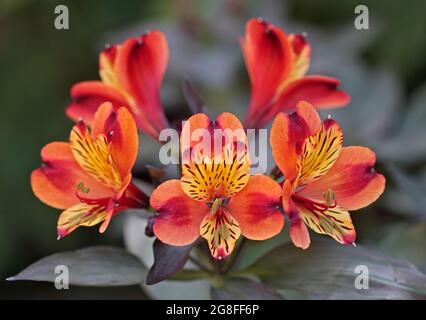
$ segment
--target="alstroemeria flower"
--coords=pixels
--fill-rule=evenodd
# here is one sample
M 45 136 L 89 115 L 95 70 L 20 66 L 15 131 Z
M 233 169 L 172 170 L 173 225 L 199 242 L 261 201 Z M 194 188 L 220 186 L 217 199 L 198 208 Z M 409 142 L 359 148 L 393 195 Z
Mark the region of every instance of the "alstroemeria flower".
M 136 38 L 131 38 L 118 45 L 113 45 L 101 52 L 99 57 L 100 81 L 86 81 L 75 84 L 71 90 L 72 103 L 66 108 L 66 114 L 76 122 L 82 117 L 86 123 L 90 124 L 99 105 L 106 101 L 111 102 L 115 109 L 124 106 L 132 113 L 139 129 L 157 140 L 160 131 L 169 127 L 160 99 L 160 88 L 167 65 L 168 59 L 168 46 L 164 34 L 158 31 L 151 31 Z
M 260 128 L 269 122 L 276 115 L 280 112 L 289 112 L 293 110 L 297 102 L 303 100 L 310 102 L 317 108 L 334 108 L 346 105 L 350 99 L 349 95 L 343 91 L 337 89 L 340 81 L 334 78 L 316 75 L 305 76 L 310 64 L 311 49 L 304 36 L 297 34 L 288 35 L 282 30 L 260 19 L 252 19 L 247 22 L 245 36 L 240 40 L 251 84 L 251 99 L 245 122 L 246 128 Z
M 181 138 L 181 149 L 183 160 L 188 159 L 188 163 L 182 162 L 182 176 L 180 180 L 170 180 L 162 184 L 152 193 L 150 201 L 153 208 L 159 213 L 154 224 L 154 232 L 158 239 L 165 243 L 176 246 L 184 246 L 192 243 L 201 236 L 207 240 L 209 248 L 213 257 L 219 259 L 225 258 L 231 253 L 235 245 L 236 240 L 242 235 L 249 239 L 262 240 L 272 237 L 280 232 L 285 221 L 279 210 L 281 194 L 281 187 L 269 177 L 261 175 L 250 176 L 249 171 L 250 163 L 246 147 L 246 137 L 240 121 L 233 115 L 229 113 L 222 113 L 215 121 L 211 121 L 205 114 L 197 114 L 191 117 L 183 126 Z M 184 135 L 191 135 L 199 129 L 203 129 L 211 133 L 212 144 L 222 138 L 226 141 L 218 154 L 207 155 L 208 152 L 191 152 L 197 149 L 196 144 L 184 142 Z M 231 139 L 215 136 L 213 132 L 218 130 L 226 135 L 237 130 L 244 133 L 242 138 Z M 238 148 L 242 143 L 244 148 Z
M 148 207 L 148 197 L 137 188 L 131 181 L 131 170 L 136 160 L 138 149 L 138 138 L 136 125 L 131 114 L 123 107 L 115 111 L 111 103 L 103 103 L 94 115 L 91 134 L 83 121 L 78 122 L 72 129 L 69 142 L 53 142 L 46 145 L 41 152 L 43 166 L 33 171 L 31 177 L 31 183 L 33 191 L 38 198 L 47 205 L 64 210 L 60 215 L 57 228 L 58 238 L 64 237 L 80 226 L 92 226 L 104 221 L 100 227 L 100 232 L 104 232 L 113 216 L 119 212 L 128 208 Z
M 384 176 L 375 172 L 374 167 L 376 159 L 375 153 L 368 148 L 356 146 L 348 147 L 342 147 L 343 139 L 343 133 L 337 122 L 331 119 L 327 119 L 322 123 L 316 110 L 308 102 L 299 102 L 294 113 L 290 114 L 280 113 L 275 119 L 272 126 L 270 140 L 274 157 L 277 165 L 285 177 L 283 188 L 283 203 L 284 211 L 291 223 L 290 230 L 291 239 L 295 245 L 304 249 L 309 246 L 310 238 L 306 225 L 316 232 L 329 235 L 342 244 L 354 243 L 356 236 L 355 230 L 348 211 L 356 210 L 364 207 L 375 201 L 384 192 L 385 182 Z

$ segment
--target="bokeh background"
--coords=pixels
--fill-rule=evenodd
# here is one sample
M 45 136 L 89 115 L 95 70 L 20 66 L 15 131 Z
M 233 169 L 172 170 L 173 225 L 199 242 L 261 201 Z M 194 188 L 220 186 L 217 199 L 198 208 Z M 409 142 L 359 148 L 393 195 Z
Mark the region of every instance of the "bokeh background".
M 74 288 L 57 292 L 51 284 L 23 282 L 10 283 L 3 280 L 40 258 L 56 252 L 76 249 L 95 244 L 123 246 L 122 217 L 117 217 L 107 233 L 100 236 L 95 228 L 78 230 L 71 236 L 56 242 L 56 223 L 59 212 L 42 204 L 32 194 L 29 182 L 30 172 L 40 164 L 40 148 L 50 141 L 67 139 L 72 122 L 65 117 L 64 108 L 68 102 L 70 85 L 80 81 L 98 78 L 97 53 L 108 43 L 120 42 L 127 37 L 137 35 L 149 29 L 159 29 L 166 33 L 170 47 L 170 60 L 162 93 L 162 99 L 170 119 L 176 120 L 189 114 L 181 91 L 183 78 L 188 75 L 214 113 L 227 110 L 243 116 L 249 97 L 249 84 L 238 42 L 248 18 L 258 15 L 290 32 L 306 32 L 313 48 L 311 72 L 338 77 L 342 82 L 342 87 L 352 95 L 352 103 L 342 110 L 328 111 L 341 122 L 345 133 L 345 144 L 361 144 L 374 148 L 378 155 L 378 167 L 388 178 L 387 190 L 378 203 L 353 215 L 360 243 L 396 258 L 408 260 L 426 273 L 426 58 L 426 1 L 394 1 L 270 0 L 265 1 L 231 0 L 210 1 L 190 0 L 123 1 L 107 0 L 1 0 L 0 5 L 0 141 L 1 148 L 0 167 L 0 298 L 146 298 L 138 287 L 120 288 Z M 354 25 L 354 7 L 359 4 L 367 4 L 370 14 L 370 30 L 355 30 Z M 54 8 L 59 4 L 67 4 L 70 14 L 70 30 L 54 29 Z M 156 164 L 156 156 L 151 142 L 143 140 L 138 172 L 143 177 L 143 163 Z

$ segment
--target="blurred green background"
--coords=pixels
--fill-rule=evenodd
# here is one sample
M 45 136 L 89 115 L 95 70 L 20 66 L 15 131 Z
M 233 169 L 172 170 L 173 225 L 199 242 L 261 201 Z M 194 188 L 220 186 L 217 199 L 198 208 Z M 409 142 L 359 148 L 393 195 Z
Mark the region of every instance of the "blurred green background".
M 95 228 L 78 230 L 71 236 L 56 242 L 56 223 L 59 212 L 44 205 L 33 196 L 29 182 L 30 172 L 40 164 L 40 148 L 50 141 L 67 139 L 72 122 L 65 117 L 64 108 L 69 100 L 69 87 L 76 82 L 98 78 L 97 54 L 107 42 L 116 42 L 154 28 L 165 31 L 170 44 L 171 58 L 162 93 L 164 105 L 171 120 L 189 113 L 183 102 L 181 87 L 184 76 L 189 76 L 215 112 L 226 110 L 242 115 L 249 99 L 249 85 L 237 39 L 243 34 L 244 22 L 252 16 L 260 16 L 292 32 L 308 31 L 308 38 L 313 47 L 311 72 L 340 77 L 343 87 L 353 95 L 353 102 L 347 108 L 331 113 L 343 123 L 347 143 L 357 143 L 373 147 L 378 153 L 380 170 L 388 177 L 388 189 L 377 205 L 354 217 L 361 243 L 381 250 L 392 256 L 409 260 L 426 272 L 426 201 L 424 197 L 426 189 L 426 89 L 426 21 L 424 17 L 426 2 L 421 0 L 405 1 L 313 1 L 304 0 L 282 1 L 277 0 L 259 1 L 237 0 L 219 1 L 197 0 L 153 1 L 75 0 L 71 1 L 1 0 L 0 5 L 0 143 L 2 147 L 0 169 L 1 193 L 0 226 L 0 298 L 145 298 L 138 287 L 105 289 L 75 288 L 58 292 L 50 283 L 9 283 L 3 280 L 40 258 L 55 252 L 71 250 L 94 244 L 123 245 L 120 217 L 107 233 L 100 236 Z M 370 12 L 370 30 L 354 30 L 354 7 L 359 4 L 367 4 Z M 70 30 L 54 29 L 54 8 L 59 4 L 67 4 L 70 14 Z M 142 151 L 144 161 L 155 163 L 155 158 Z

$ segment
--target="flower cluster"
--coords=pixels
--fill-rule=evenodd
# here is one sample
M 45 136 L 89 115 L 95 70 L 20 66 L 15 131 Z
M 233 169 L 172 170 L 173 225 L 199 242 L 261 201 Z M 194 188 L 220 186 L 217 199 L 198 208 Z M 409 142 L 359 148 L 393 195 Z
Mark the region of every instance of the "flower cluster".
M 230 255 L 240 237 L 256 240 L 266 240 L 282 232 L 286 220 L 290 226 L 290 237 L 295 246 L 305 249 L 311 244 L 308 227 L 315 232 L 328 235 L 343 244 L 354 244 L 356 235 L 349 212 L 366 206 L 375 201 L 384 190 L 385 178 L 374 170 L 375 153 L 366 147 L 343 147 L 343 131 L 335 120 L 328 118 L 322 122 L 316 109 L 342 107 L 350 101 L 349 95 L 338 88 L 339 80 L 330 77 L 307 74 L 312 49 L 303 35 L 290 34 L 260 19 L 251 19 L 247 23 L 241 45 L 251 84 L 251 98 L 244 124 L 233 114 L 225 112 L 213 120 L 203 113 L 194 114 L 185 121 L 181 129 L 180 152 L 181 157 L 180 176 L 163 182 L 148 196 L 138 188 L 132 178 L 132 169 L 136 162 L 138 150 L 138 130 L 156 140 L 162 130 L 170 127 L 160 100 L 160 90 L 168 59 L 168 48 L 165 36 L 159 31 L 152 31 L 110 47 L 101 52 L 99 59 L 100 81 L 86 81 L 74 85 L 71 90 L 71 102 L 65 112 L 76 123 L 72 129 L 68 142 L 52 142 L 41 150 L 43 165 L 31 174 L 31 184 L 35 195 L 47 205 L 63 210 L 58 221 L 57 232 L 60 239 L 81 226 L 93 226 L 101 223 L 100 232 L 104 232 L 113 216 L 128 208 L 150 208 L 154 211 L 152 233 L 163 243 L 174 246 L 186 246 L 204 237 L 213 258 L 222 259 Z M 269 175 L 251 174 L 248 141 L 245 129 L 262 128 L 272 121 L 270 144 L 276 165 Z M 208 133 L 199 139 L 191 139 L 198 132 Z

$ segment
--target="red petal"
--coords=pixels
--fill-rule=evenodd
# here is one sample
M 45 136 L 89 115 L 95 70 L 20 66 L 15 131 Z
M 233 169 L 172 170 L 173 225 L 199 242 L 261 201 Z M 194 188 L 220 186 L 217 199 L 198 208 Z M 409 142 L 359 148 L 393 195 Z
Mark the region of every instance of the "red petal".
M 350 102 L 350 96 L 344 91 L 338 89 L 340 82 L 338 79 L 322 76 L 317 76 L 311 75 L 295 81 L 288 85 L 282 93 L 279 98 L 273 109 L 272 114 L 275 114 L 279 112 L 288 112 L 293 110 L 298 101 L 303 100 L 307 101 L 317 109 L 342 107 Z
M 231 198 L 227 207 L 225 207 L 237 221 L 240 226 L 242 234 L 249 239 L 258 240 L 264 240 L 272 237 L 276 235 L 282 230 L 284 223 L 284 217 L 279 210 L 281 194 L 281 188 L 275 181 L 268 177 L 263 175 L 256 175 L 251 177 L 244 189 Z
M 251 83 L 251 99 L 249 109 L 245 123 L 247 127 L 253 127 L 256 121 L 255 120 L 260 112 L 267 107 L 270 102 L 274 98 L 279 87 L 284 81 L 291 71 L 293 63 L 293 50 L 284 31 L 266 22 L 259 19 L 252 19 L 247 22 L 245 36 L 241 41 L 241 45 Z
M 347 210 L 355 210 L 364 207 L 377 200 L 379 196 L 383 193 L 385 186 L 385 180 L 384 176 L 374 171 L 374 167 L 376 159 L 375 153 L 366 147 L 346 147 L 342 149 L 339 157 L 333 166 L 326 175 L 311 183 L 299 193 L 306 197 L 312 199 L 323 200 L 326 192 L 330 189 L 333 191 L 337 204 Z
M 168 46 L 164 34 L 158 31 L 152 31 L 142 35 L 138 38 L 132 38 L 125 41 L 118 51 L 115 63 L 115 68 L 119 82 L 123 87 L 135 100 L 137 106 L 132 106 L 132 110 L 138 123 L 147 121 L 156 128 L 157 134 L 163 129 L 170 127 L 164 113 L 160 100 L 160 89 L 164 74 L 166 70 L 168 59 Z M 141 120 L 137 119 L 141 116 Z
M 123 95 L 116 89 L 113 86 L 105 84 L 99 81 L 86 81 L 75 84 L 72 88 L 71 93 L 72 103 L 66 108 L 66 113 L 72 120 L 77 121 L 81 118 L 88 124 L 92 122 L 94 115 L 100 105 L 107 101 L 112 103 L 115 108 L 128 105 Z
M 111 189 L 105 187 L 99 183 L 82 170 L 73 157 L 69 144 L 64 142 L 54 142 L 45 146 L 41 152 L 43 163 L 42 167 L 33 171 L 31 177 L 31 184 L 34 194 L 43 202 L 50 206 L 60 209 L 66 209 L 80 202 L 77 193 L 81 193 L 92 198 L 99 198 L 110 197 L 114 194 Z
M 297 167 L 296 169 L 297 158 L 301 151 L 301 148 L 306 138 L 316 133 L 321 128 L 321 121 L 318 114 L 311 104 L 302 101 L 297 104 L 295 113 L 291 114 L 278 114 L 273 123 L 270 135 L 270 141 L 275 162 L 287 179 L 292 180 L 296 178 L 297 174 Z
M 153 192 L 150 199 L 150 205 L 160 214 L 156 218 L 154 226 L 154 232 L 158 239 L 167 244 L 178 246 L 182 246 L 190 244 L 196 240 L 200 235 L 199 229 L 201 224 L 209 209 L 204 202 L 194 200 L 186 195 L 181 188 L 180 180 L 168 180 L 156 188 Z

